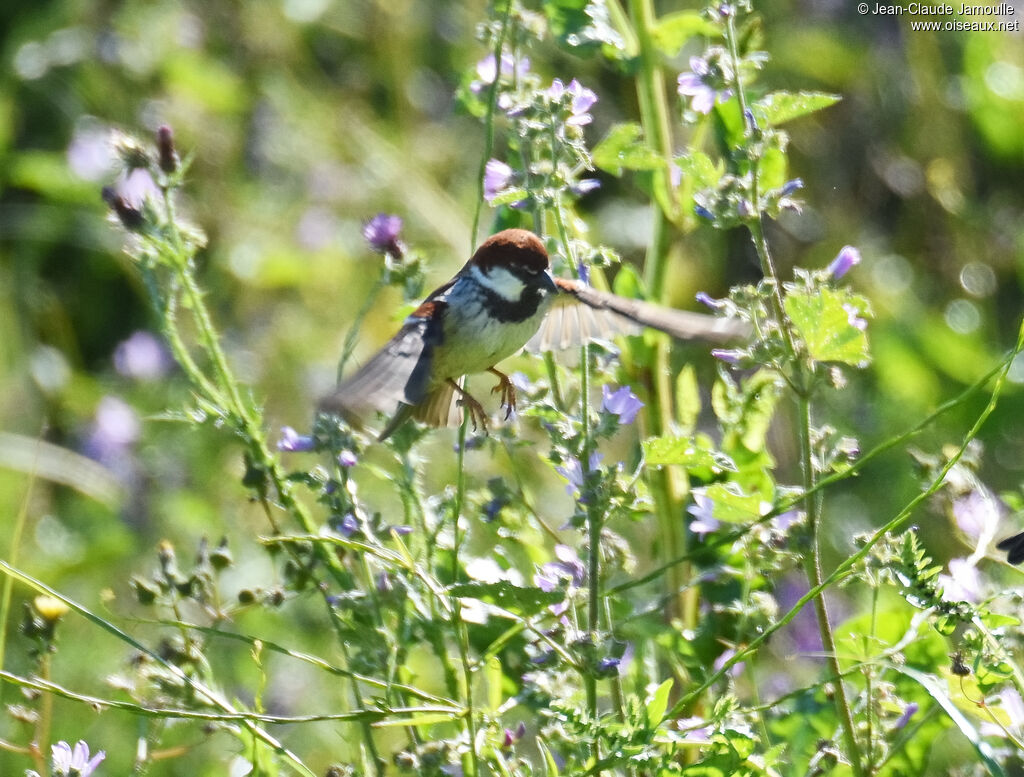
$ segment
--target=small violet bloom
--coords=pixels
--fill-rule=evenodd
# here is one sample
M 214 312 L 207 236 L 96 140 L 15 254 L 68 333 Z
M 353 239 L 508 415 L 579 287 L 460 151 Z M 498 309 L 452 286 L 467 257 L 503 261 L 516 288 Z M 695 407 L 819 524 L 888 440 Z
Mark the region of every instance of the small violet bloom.
M 345 468 L 352 468 L 358 461 L 356 454 L 352 451 L 347 449 L 342 451 L 341 451 L 337 458 L 339 465 Z
M 711 211 L 704 207 L 700 205 L 694 205 L 694 211 L 696 215 L 709 221 L 714 221 L 715 216 Z
M 696 534 L 706 534 L 717 530 L 722 524 L 713 516 L 714 504 L 702 489 L 693 489 L 694 504 L 686 510 L 693 518 L 690 525 L 690 530 Z
M 547 91 L 549 98 L 554 101 L 560 101 L 567 93 L 570 97 L 570 115 L 565 124 L 572 126 L 583 126 L 593 121 L 588 111 L 599 100 L 595 92 L 582 86 L 577 79 L 573 79 L 566 87 L 561 80 L 556 78 Z
M 600 180 L 592 178 L 579 180 L 572 188 L 573 192 L 579 196 L 585 195 L 600 188 L 601 184 Z
M 695 300 L 713 310 L 717 310 L 722 306 L 722 302 L 712 297 L 705 292 L 701 291 L 695 295 Z
M 469 87 L 473 92 L 478 93 L 488 86 L 493 84 L 499 73 L 493 52 L 477 63 L 476 70 L 479 79 L 472 82 Z M 530 67 L 530 58 L 522 58 L 517 60 L 510 54 L 502 54 L 500 64 L 500 75 L 508 77 L 514 76 L 518 80 L 522 79 L 528 72 Z
M 915 702 L 909 702 L 906 706 L 900 716 L 894 724 L 894 730 L 900 730 L 905 727 L 909 721 L 919 710 L 919 705 Z
M 706 60 L 700 57 L 695 56 L 690 58 L 690 72 L 681 73 L 677 80 L 677 90 L 680 96 L 691 98 L 690 106 L 693 111 L 703 114 L 709 114 L 718 99 L 727 99 L 731 92 L 727 90 L 720 93 L 710 84 L 711 69 Z
M 284 452 L 308 452 L 313 450 L 315 445 L 314 438 L 310 435 L 299 435 L 294 428 L 287 426 L 281 427 L 281 436 L 277 444 L 277 450 Z
M 512 168 L 508 165 L 496 159 L 489 159 L 485 165 L 484 182 L 484 199 L 488 202 L 492 202 L 498 195 L 508 185 L 512 178 L 513 172 Z
M 948 562 L 949 574 L 938 574 L 938 580 L 942 586 L 942 597 L 944 601 L 977 603 L 983 598 L 982 581 L 978 570 L 969 559 L 955 558 Z
M 621 662 L 621 659 L 609 656 L 601 659 L 598 665 L 598 671 L 604 674 L 604 673 L 611 674 L 613 670 L 617 670 Z
M 734 365 L 740 363 L 743 357 L 743 352 L 737 350 L 723 349 L 714 349 L 710 352 L 712 356 L 726 363 Z
M 859 316 L 860 311 L 857 307 L 851 304 L 845 304 L 842 306 L 848 317 L 848 323 L 849 325 L 862 331 L 866 330 L 867 326 L 867 321 Z
M 632 423 L 639 411 L 644 405 L 628 386 L 624 386 L 613 392 L 606 383 L 602 388 L 603 401 L 602 410 L 617 416 L 621 424 L 627 425 Z
M 89 777 L 105 758 L 105 751 L 99 751 L 90 758 L 89 745 L 80 739 L 73 748 L 65 741 L 58 742 L 51 747 L 52 766 L 54 775 L 61 777 L 71 777 L 75 775 L 79 777 Z
M 785 183 L 782 188 L 782 195 L 786 198 L 805 186 L 801 178 L 795 178 Z
M 566 491 L 570 496 L 578 496 L 582 489 L 584 482 L 584 476 L 582 464 L 578 459 L 572 457 L 567 460 L 563 466 L 555 467 L 556 471 L 568 480 Z M 589 459 L 589 470 L 596 470 L 604 456 L 597 452 L 593 452 Z
M 172 361 L 166 347 L 158 337 L 147 331 L 138 330 L 116 347 L 113 358 L 116 371 L 123 376 L 138 380 L 154 380 L 164 377 L 172 366 Z
M 586 568 L 574 549 L 569 546 L 558 544 L 554 549 L 557 560 L 545 563 L 534 577 L 534 583 L 546 593 L 555 590 L 563 579 L 569 580 L 574 587 L 581 587 L 586 579 Z
M 352 536 L 359 528 L 359 523 L 355 516 L 351 513 L 346 513 L 337 526 L 338 531 L 347 538 Z
M 399 238 L 403 223 L 401 217 L 393 214 L 378 213 L 364 225 L 363 236 L 372 249 L 381 253 L 399 257 L 403 254 L 403 250 Z
M 828 271 L 834 280 L 840 279 L 851 269 L 861 262 L 861 257 L 860 252 L 854 247 L 848 245 L 843 247 L 835 258 L 828 267 Z

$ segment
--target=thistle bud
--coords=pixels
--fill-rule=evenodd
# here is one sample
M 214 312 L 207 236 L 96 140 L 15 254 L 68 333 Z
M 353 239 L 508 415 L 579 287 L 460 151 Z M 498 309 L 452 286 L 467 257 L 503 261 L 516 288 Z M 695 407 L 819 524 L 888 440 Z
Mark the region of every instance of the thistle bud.
M 173 133 L 170 127 L 166 125 L 162 125 L 157 129 L 158 164 L 161 170 L 168 174 L 174 173 L 178 168 L 180 160 L 175 148 L 174 143 Z

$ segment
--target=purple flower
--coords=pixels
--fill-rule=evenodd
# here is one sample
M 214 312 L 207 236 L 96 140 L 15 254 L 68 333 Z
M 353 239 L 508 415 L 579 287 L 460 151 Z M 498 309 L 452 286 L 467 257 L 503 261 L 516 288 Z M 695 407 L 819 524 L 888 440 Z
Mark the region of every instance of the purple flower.
M 601 659 L 597 668 L 602 675 L 612 674 L 616 670 L 617 670 L 621 662 L 621 659 L 609 656 Z
M 494 54 L 491 53 L 477 63 L 476 70 L 480 80 L 474 80 L 470 85 L 470 89 L 477 94 L 493 83 L 498 75 L 498 71 Z M 510 77 L 514 75 L 517 80 L 521 79 L 528 73 L 530 66 L 530 59 L 525 57 L 517 60 L 510 54 L 501 54 L 500 75 Z
M 713 310 L 717 310 L 722 306 L 722 302 L 712 297 L 704 291 L 700 291 L 695 296 L 695 300 Z
M 150 332 L 140 330 L 133 333 L 130 337 L 118 344 L 114 352 L 113 360 L 116 371 L 123 376 L 139 380 L 156 380 L 166 375 L 172 363 L 171 359 L 166 348 L 161 340 Z
M 160 195 L 160 191 L 156 185 L 149 171 L 143 168 L 134 168 L 115 186 L 117 193 L 121 195 L 128 204 L 135 208 L 140 209 L 147 198 L 155 199 Z
M 90 123 L 77 128 L 66 152 L 68 166 L 77 177 L 90 181 L 100 181 L 111 174 L 115 161 L 110 141 L 110 133 L 108 129 L 94 123 Z
M 510 182 L 513 174 L 513 171 L 511 167 L 497 159 L 489 159 L 485 165 L 484 184 L 484 199 L 488 202 L 492 202 Z
M 728 90 L 718 92 L 711 82 L 711 69 L 706 60 L 700 57 L 695 56 L 690 58 L 690 72 L 681 73 L 677 80 L 677 91 L 683 97 L 691 98 L 690 106 L 693 111 L 703 114 L 709 114 L 718 99 L 727 99 L 732 93 Z
M 345 468 L 350 468 L 356 465 L 358 459 L 356 455 L 353 451 L 347 449 L 342 451 L 341 451 L 337 458 L 340 465 Z
M 355 516 L 351 513 L 346 513 L 337 524 L 337 529 L 341 534 L 347 538 L 351 537 L 356 532 L 359 530 L 359 523 Z
M 953 516 L 958 526 L 968 537 L 977 542 L 981 537 L 994 537 L 1001 513 L 1001 503 L 987 490 L 976 489 L 963 496 L 959 497 L 953 502 L 952 509 Z
M 378 213 L 364 225 L 363 236 L 373 250 L 400 258 L 404 252 L 399 237 L 403 224 L 401 217 L 393 214 Z
M 617 416 L 620 423 L 626 425 L 631 424 L 639 411 L 644 405 L 632 391 L 629 386 L 624 386 L 613 392 L 606 383 L 602 388 L 603 401 L 602 410 Z
M 726 648 L 713 662 L 713 668 L 717 673 L 736 653 L 735 649 L 731 648 Z M 745 666 L 745 662 L 738 662 L 730 667 L 728 674 L 733 677 L 738 677 L 743 671 Z
M 100 763 L 105 759 L 105 751 L 99 751 L 90 759 L 89 745 L 80 739 L 73 748 L 66 741 L 61 741 L 51 746 L 52 767 L 54 774 L 60 777 L 89 777 Z
M 569 481 L 566 487 L 566 492 L 572 496 L 579 496 L 584 483 L 584 475 L 581 462 L 576 457 L 570 457 L 563 466 L 556 467 L 555 470 Z M 597 468 L 603 458 L 602 454 L 595 452 L 591 454 L 589 461 L 589 470 L 593 470 Z
M 588 124 L 593 120 L 588 111 L 598 100 L 597 95 L 591 90 L 582 86 L 577 80 L 573 78 L 566 90 L 571 96 L 571 115 L 566 121 L 566 125 L 579 126 Z
M 277 450 L 284 452 L 308 452 L 313 450 L 315 446 L 315 439 L 310 435 L 299 435 L 294 428 L 287 426 L 281 427 L 281 436 L 277 444 Z
M 572 186 L 574 192 L 579 196 L 583 196 L 600 188 L 601 184 L 600 180 L 592 178 L 579 180 L 573 188 Z
M 789 181 L 784 184 L 781 191 L 783 197 L 787 197 L 793 194 L 798 190 L 804 187 L 803 179 L 797 178 Z
M 973 603 L 979 602 L 982 597 L 982 581 L 979 573 L 973 562 L 968 559 L 956 558 L 948 562 L 949 575 L 943 574 L 938 575 L 938 579 L 943 588 L 942 597 L 944 601 L 953 602 L 963 601 Z
M 694 205 L 694 211 L 696 215 L 709 221 L 714 221 L 715 216 L 711 211 L 704 207 L 700 205 Z
M 714 349 L 710 352 L 712 356 L 726 363 L 734 365 L 740 363 L 744 355 L 743 351 L 726 349 Z
M 586 568 L 574 549 L 569 546 L 558 544 L 554 549 L 557 560 L 545 563 L 534 577 L 534 583 L 546 593 L 555 590 L 563 580 L 568 580 L 574 587 L 581 587 L 586 579 Z
M 115 460 L 139 439 L 141 428 L 139 419 L 133 408 L 121 399 L 113 396 L 106 396 L 101 399 L 97 407 L 91 432 L 85 444 L 85 452 L 90 456 L 105 463 Z
M 861 257 L 860 252 L 854 247 L 847 245 L 842 248 L 836 257 L 828 267 L 828 271 L 834 280 L 840 279 L 851 269 L 861 262 Z
M 706 534 L 716 530 L 722 525 L 714 516 L 714 503 L 706 494 L 703 489 L 693 489 L 694 504 L 687 509 L 688 513 L 693 516 L 689 529 L 696 534 Z
M 1024 727 L 1024 701 L 1017 689 L 1006 687 L 998 695 L 998 706 L 1008 719 L 1008 727 L 1013 731 L 1018 731 Z M 983 721 L 979 728 L 981 735 L 1006 738 L 1006 732 L 1002 725 L 987 721 Z
M 711 725 L 701 718 L 695 717 L 682 718 L 677 721 L 677 726 L 686 736 L 687 741 L 703 743 L 709 743 L 711 740 L 712 729 Z
M 867 321 L 859 316 L 860 311 L 857 307 L 848 303 L 842 306 L 848 317 L 848 323 L 849 325 L 862 331 L 866 330 L 867 326 Z
M 905 707 L 901 715 L 894 724 L 894 730 L 899 730 L 905 727 L 909 721 L 919 710 L 919 705 L 915 702 L 910 702 Z

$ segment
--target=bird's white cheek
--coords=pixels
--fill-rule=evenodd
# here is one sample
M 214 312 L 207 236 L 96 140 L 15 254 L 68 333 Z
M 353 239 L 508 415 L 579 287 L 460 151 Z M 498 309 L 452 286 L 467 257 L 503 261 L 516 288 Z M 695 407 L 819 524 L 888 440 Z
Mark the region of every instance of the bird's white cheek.
M 471 270 L 473 277 L 480 285 L 506 301 L 515 302 L 519 300 L 525 288 L 525 284 L 517 277 L 510 272 L 500 267 L 493 267 L 488 274 L 478 267 L 474 266 Z

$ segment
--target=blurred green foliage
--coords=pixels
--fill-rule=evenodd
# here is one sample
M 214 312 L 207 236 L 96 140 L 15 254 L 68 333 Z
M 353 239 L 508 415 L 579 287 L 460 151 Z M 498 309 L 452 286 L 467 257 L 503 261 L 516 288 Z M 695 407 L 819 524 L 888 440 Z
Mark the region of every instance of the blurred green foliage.
M 182 153 L 196 152 L 185 209 L 211 236 L 201 273 L 233 363 L 277 423 L 307 427 L 315 397 L 330 386 L 346 329 L 376 280 L 378 259 L 361 242 L 361 225 L 378 210 L 401 214 L 406 237 L 429 255 L 428 278 L 440 283 L 468 254 L 484 135 L 478 121 L 458 111 L 454 95 L 483 54 L 474 27 L 488 15 L 485 3 L 436 0 L 277 0 L 262 3 L 58 0 L 45 4 L 7 3 L 0 15 L 0 430 L 91 454 L 105 398 L 118 397 L 142 416 L 130 422 L 107 405 L 133 456 L 103 461 L 120 492 L 116 504 L 98 502 L 76 488 L 27 477 L 39 462 L 26 454 L 4 458 L 0 471 L 0 514 L 14 518 L 27 498 L 28 532 L 18 552 L 20 565 L 93 608 L 127 609 L 128 580 L 164 536 L 190 549 L 200 536 L 242 538 L 265 530 L 261 511 L 241 501 L 242 461 L 219 437 L 160 419 L 164 410 L 184 404 L 188 388 L 174 371 L 153 380 L 128 377 L 115 370 L 114 351 L 136 331 L 153 327 L 143 288 L 106 223 L 98 189 L 108 180 L 102 150 L 108 128 L 173 127 Z M 1024 267 L 1024 40 L 1019 33 L 912 33 L 903 18 L 858 16 L 851 3 L 774 1 L 762 5 L 773 85 L 841 94 L 842 103 L 792 124 L 791 173 L 805 179 L 803 215 L 784 214 L 770 235 L 781 266 L 823 267 L 843 244 L 857 244 L 866 258 L 852 281 L 871 301 L 873 371 L 840 395 L 831 423 L 856 429 L 864 447 L 917 420 L 984 372 L 1011 343 L 1020 321 Z M 697 289 L 716 295 L 758 273 L 746 236 L 704 229 L 677 240 L 669 281 L 675 303 L 688 308 Z M 869 468 L 828 515 L 838 554 L 848 554 L 848 536 L 880 521 L 877 498 L 917 491 L 910 461 L 899 450 Z M 602 190 L 583 202 L 595 239 L 641 257 L 651 210 L 630 182 L 604 175 Z M 595 145 L 613 124 L 636 114 L 631 79 L 553 46 L 533 66 L 549 77 L 578 77 L 601 94 L 588 138 Z M 1024 478 L 1024 404 L 1020 390 L 1010 391 L 985 431 L 985 478 L 999 489 L 1016 489 Z M 121 669 L 121 647 L 72 622 L 63 636 L 62 682 L 78 688 Z M 110 718 L 88 717 L 80 705 L 58 701 L 77 728 L 53 734 L 118 751 Z M 924 434 L 923 449 L 958 440 L 984 400 L 979 397 Z M 385 296 L 366 321 L 363 355 L 393 331 L 398 298 Z M 297 673 L 274 676 L 270 703 L 286 706 L 318 679 Z M 243 644 L 218 671 L 224 680 L 256 672 Z M 270 575 L 252 548 L 234 572 L 240 584 Z M 337 743 L 337 728 L 323 723 L 301 732 L 316 737 L 326 765 Z M 201 747 L 165 773 L 205 774 Z M 288 622 L 260 621 L 261 635 L 304 629 L 293 609 Z M 946 530 L 924 528 L 938 556 L 951 553 Z M 0 752 L 0 774 L 19 774 L 25 758 Z M 440 460 L 426 477 L 450 483 L 453 465 Z M 11 637 L 8 668 L 21 668 L 17 635 Z M 0 532 L 0 556 L 11 558 L 10 535 Z M 675 70 L 685 70 L 689 49 L 674 53 Z M 1024 361 L 1010 371 L 1015 385 L 1024 382 Z M 70 468 L 87 480 L 96 475 L 82 462 Z M 17 702 L 12 688 L 3 689 L 4 704 Z M 785 467 L 795 452 L 775 450 Z M 437 450 L 451 450 L 444 433 Z

